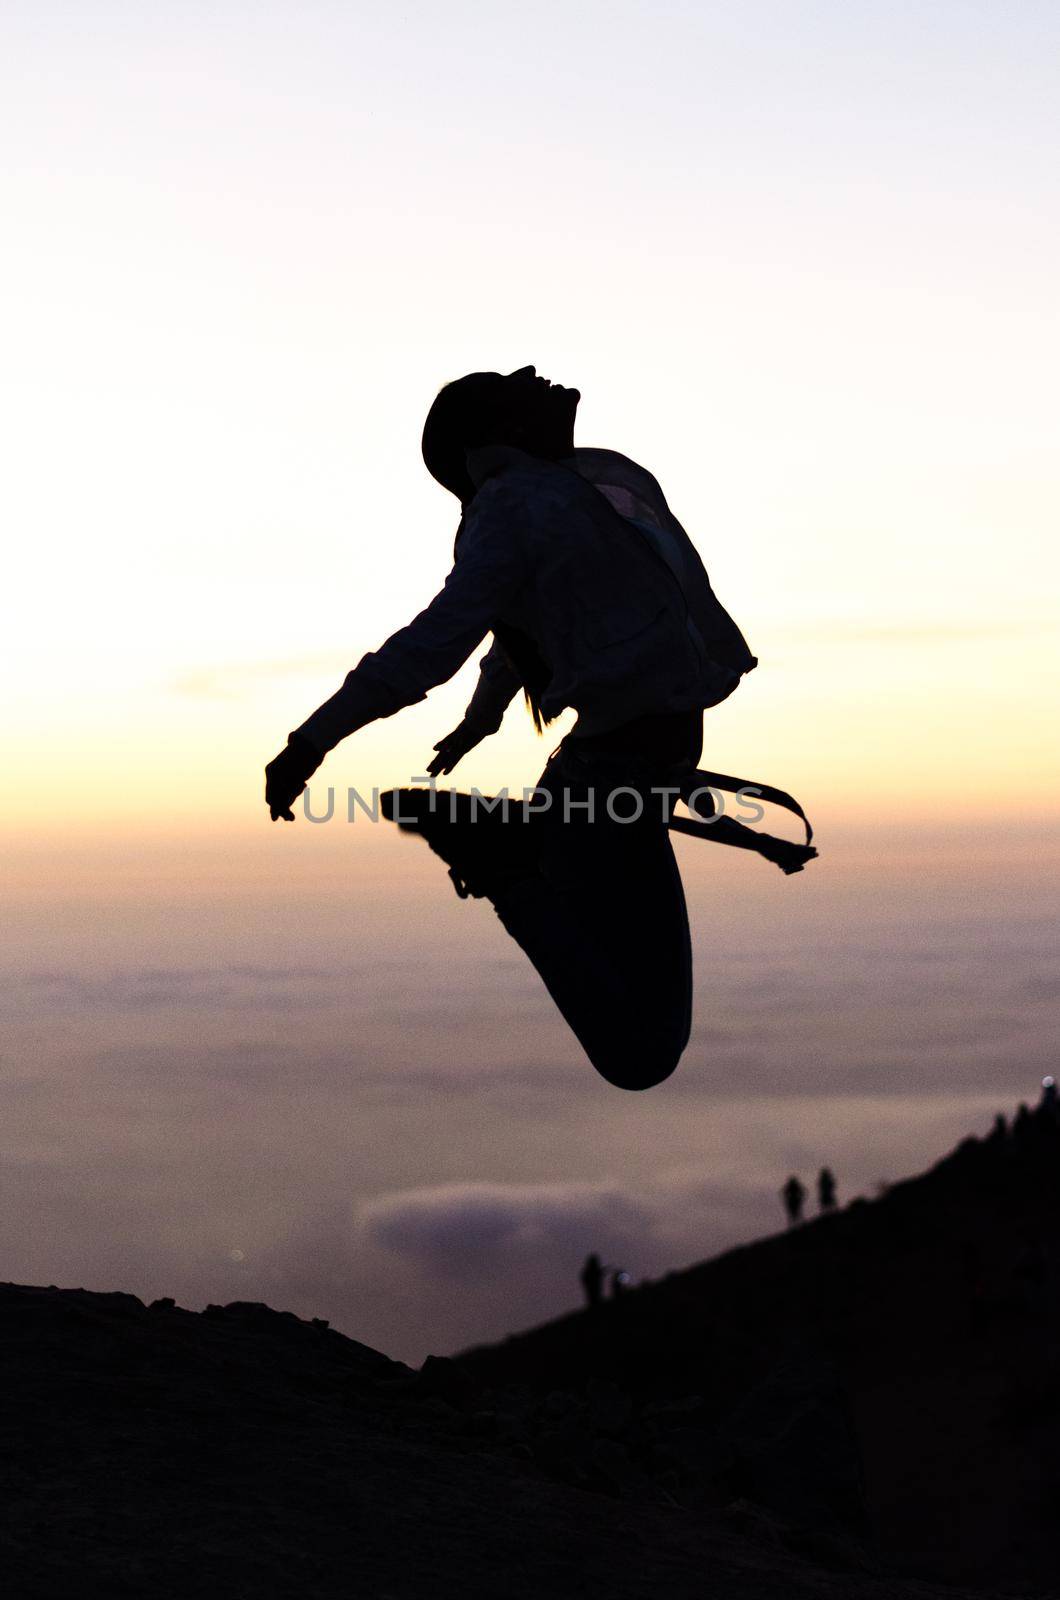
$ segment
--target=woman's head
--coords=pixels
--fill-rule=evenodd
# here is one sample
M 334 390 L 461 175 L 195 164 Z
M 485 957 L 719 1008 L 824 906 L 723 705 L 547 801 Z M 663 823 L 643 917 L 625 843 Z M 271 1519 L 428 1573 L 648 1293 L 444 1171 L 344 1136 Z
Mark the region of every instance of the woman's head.
M 509 444 L 546 459 L 562 459 L 573 451 L 573 429 L 580 391 L 551 384 L 530 365 L 506 375 L 493 372 L 473 373 L 447 384 L 436 397 L 426 417 L 421 446 L 424 461 L 431 475 L 466 505 L 476 491 L 468 473 L 465 454 L 468 449 L 486 444 Z

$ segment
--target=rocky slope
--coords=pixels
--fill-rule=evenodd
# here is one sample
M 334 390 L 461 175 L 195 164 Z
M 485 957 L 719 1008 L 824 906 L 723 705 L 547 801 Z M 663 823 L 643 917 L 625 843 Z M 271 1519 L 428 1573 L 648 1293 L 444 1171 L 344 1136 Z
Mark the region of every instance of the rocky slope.
M 700 1517 L 665 1499 L 577 1488 L 558 1479 L 525 1448 L 515 1451 L 479 1413 L 478 1397 L 465 1388 L 457 1405 L 438 1394 L 454 1377 L 446 1363 L 432 1363 L 419 1375 L 326 1328 L 254 1305 L 238 1304 L 197 1315 L 160 1302 L 149 1308 L 128 1295 L 0 1286 L 4 1402 L 0 1424 L 0 1567 L 10 1600 L 65 1600 L 85 1596 L 202 1600 L 364 1596 L 376 1599 L 607 1596 L 611 1600 L 700 1600 L 893 1600 L 941 1595 L 928 1585 L 895 1583 L 858 1565 L 829 1563 L 788 1543 L 781 1524 L 750 1505 Z
M 898 1600 L 960 1594 L 1050 1594 L 1053 1581 L 1058 1407 L 1056 1227 L 1060 1133 L 1038 1117 L 1000 1138 L 967 1144 L 927 1175 L 869 1202 L 628 1293 L 620 1300 L 454 1359 L 430 1358 L 417 1373 L 319 1323 L 243 1302 L 194 1314 L 171 1304 L 69 1289 L 0 1286 L 0 1346 L 4 1399 L 0 1417 L 0 1568 L 13 1600 L 68 1600 L 69 1596 L 270 1597 L 606 1597 L 610 1600 Z
M 611 1435 L 645 1485 L 665 1487 L 692 1513 L 747 1499 L 801 1529 L 805 1537 L 872 1551 L 898 1571 L 947 1582 L 1039 1593 L 1060 1593 L 1060 1560 L 1055 1532 L 1060 1480 L 1060 1123 L 1049 1104 L 984 1140 L 970 1139 L 929 1172 L 889 1192 L 605 1302 L 595 1314 L 583 1312 L 458 1358 L 462 1374 L 553 1410 L 552 1432 L 533 1447 L 572 1482 L 596 1480 L 591 1453 L 602 1407 L 612 1409 Z

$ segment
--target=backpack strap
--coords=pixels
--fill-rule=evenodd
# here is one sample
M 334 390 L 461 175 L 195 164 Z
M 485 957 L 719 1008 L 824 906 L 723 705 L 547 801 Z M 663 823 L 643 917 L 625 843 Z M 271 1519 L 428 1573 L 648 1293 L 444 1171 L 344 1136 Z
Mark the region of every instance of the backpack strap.
M 695 769 L 681 778 L 681 798 L 689 805 L 688 796 L 702 789 L 713 788 L 723 792 L 736 794 L 746 790 L 755 797 L 776 805 L 792 813 L 801 820 L 805 828 L 807 847 L 811 844 L 813 835 L 810 823 L 801 805 L 787 792 L 773 786 L 703 769 Z M 716 809 L 711 803 L 711 814 L 717 816 Z M 687 828 L 679 828 L 678 831 L 694 831 Z M 696 808 L 688 806 L 695 813 Z
M 778 866 L 787 876 L 802 870 L 807 862 L 817 857 L 819 851 L 813 846 L 800 844 L 749 828 L 732 818 L 717 814 L 712 822 L 692 818 L 672 817 L 668 823 L 669 830 L 705 840 L 754 851 Z

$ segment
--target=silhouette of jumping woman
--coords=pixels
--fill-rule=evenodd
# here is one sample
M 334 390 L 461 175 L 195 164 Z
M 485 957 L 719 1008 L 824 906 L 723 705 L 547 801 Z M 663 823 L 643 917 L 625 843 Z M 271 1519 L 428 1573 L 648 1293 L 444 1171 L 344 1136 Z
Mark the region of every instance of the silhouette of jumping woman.
M 689 1040 L 692 997 L 691 945 L 682 883 L 669 838 L 671 829 L 758 852 L 790 875 L 816 855 L 803 809 L 785 791 L 700 769 L 703 711 L 725 699 L 757 663 L 735 623 L 717 600 L 697 552 L 650 472 L 618 452 L 574 447 L 573 430 L 580 392 L 548 382 L 530 365 L 513 373 L 473 373 L 442 387 L 425 418 L 421 453 L 429 471 L 461 504 L 452 571 L 431 605 L 351 670 L 339 690 L 289 736 L 287 747 L 266 767 L 266 801 L 273 819 L 294 820 L 291 806 L 330 749 L 351 732 L 424 698 L 493 634 L 474 693 L 459 726 L 437 742 L 428 770 L 433 782 L 499 726 L 507 705 L 521 689 L 539 731 L 569 706 L 577 711 L 577 724 L 552 753 L 536 786 L 518 801 L 435 790 L 395 790 L 382 801 L 385 816 L 422 837 L 447 864 L 458 894 L 488 898 L 505 928 L 527 954 L 597 1071 L 616 1087 L 639 1091 L 671 1075 Z M 806 826 L 805 846 L 750 829 L 724 813 L 724 793 L 747 793 L 793 811 Z M 693 815 L 672 814 L 679 798 Z

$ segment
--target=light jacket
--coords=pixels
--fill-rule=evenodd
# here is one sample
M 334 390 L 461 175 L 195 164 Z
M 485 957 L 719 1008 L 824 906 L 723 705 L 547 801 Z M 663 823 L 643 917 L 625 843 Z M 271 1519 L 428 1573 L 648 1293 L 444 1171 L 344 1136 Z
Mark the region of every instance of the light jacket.
M 441 591 L 420 614 L 357 664 L 337 692 L 296 731 L 323 754 L 354 730 L 424 698 L 430 689 L 452 677 L 497 622 L 518 628 L 532 639 L 551 674 L 540 705 L 546 719 L 571 706 L 578 712 L 577 732 L 597 734 L 645 714 L 705 708 L 725 699 L 756 662 L 734 622 L 715 597 L 701 560 L 650 472 L 615 451 L 579 448 L 561 462 L 544 461 L 507 445 L 469 450 L 466 461 L 477 492 L 467 506 L 457 538 L 454 565 Z M 465 715 L 481 734 L 493 732 L 522 683 L 496 642 L 480 662 L 480 679 Z

